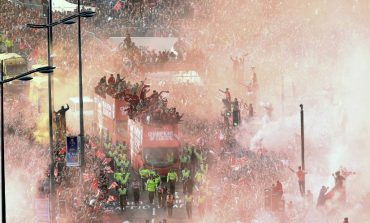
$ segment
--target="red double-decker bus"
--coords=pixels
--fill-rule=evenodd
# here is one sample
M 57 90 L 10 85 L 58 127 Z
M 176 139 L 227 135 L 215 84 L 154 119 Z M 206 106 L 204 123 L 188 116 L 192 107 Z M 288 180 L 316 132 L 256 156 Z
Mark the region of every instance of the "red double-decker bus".
M 152 123 L 140 120 L 130 120 L 128 122 L 128 129 L 130 137 L 130 151 L 131 163 L 134 169 L 138 170 L 142 167 L 144 167 L 156 170 L 159 175 L 163 176 L 167 174 L 170 169 L 179 169 L 179 157 L 181 145 L 178 139 L 178 124 L 176 123 L 169 124 L 157 123 Z
M 127 104 L 123 99 L 116 99 L 109 94 L 105 94 L 104 97 L 102 95 L 96 94 L 94 96 L 94 102 L 95 106 L 94 111 L 94 125 L 96 129 L 101 135 L 105 139 L 108 137 L 114 143 L 118 142 L 122 143 L 124 140 L 127 144 L 129 141 L 129 136 L 127 127 L 128 125 L 128 116 L 126 111 L 125 111 Z

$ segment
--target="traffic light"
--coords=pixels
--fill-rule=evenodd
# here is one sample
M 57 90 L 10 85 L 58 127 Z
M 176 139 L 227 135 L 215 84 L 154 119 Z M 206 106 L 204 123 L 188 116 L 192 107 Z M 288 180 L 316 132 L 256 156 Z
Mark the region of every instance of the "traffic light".
M 240 111 L 238 110 L 234 110 L 233 113 L 233 126 L 236 127 L 239 125 L 240 121 Z

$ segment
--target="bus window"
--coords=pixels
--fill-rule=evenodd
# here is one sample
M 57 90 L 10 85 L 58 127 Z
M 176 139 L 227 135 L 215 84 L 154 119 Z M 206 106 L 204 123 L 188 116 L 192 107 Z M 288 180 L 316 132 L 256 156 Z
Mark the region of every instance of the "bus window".
M 117 133 L 118 133 L 122 135 L 126 134 L 128 133 L 127 124 L 128 126 L 127 121 L 128 120 L 124 120 L 122 121 L 117 121 L 117 127 L 116 125 Z

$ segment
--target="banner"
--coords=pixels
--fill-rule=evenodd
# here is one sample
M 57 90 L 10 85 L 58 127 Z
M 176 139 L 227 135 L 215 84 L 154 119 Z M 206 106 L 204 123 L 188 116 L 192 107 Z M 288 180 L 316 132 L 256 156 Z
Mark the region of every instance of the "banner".
M 177 131 L 177 129 L 176 125 L 144 125 L 143 128 L 143 143 L 144 147 L 153 147 L 151 148 L 160 147 L 176 147 L 180 146 L 179 142 L 176 135 Z
M 76 167 L 80 166 L 79 157 L 79 153 L 78 144 L 79 146 L 78 137 L 76 136 L 67 136 L 66 139 L 67 150 L 66 155 L 66 163 L 67 167 Z

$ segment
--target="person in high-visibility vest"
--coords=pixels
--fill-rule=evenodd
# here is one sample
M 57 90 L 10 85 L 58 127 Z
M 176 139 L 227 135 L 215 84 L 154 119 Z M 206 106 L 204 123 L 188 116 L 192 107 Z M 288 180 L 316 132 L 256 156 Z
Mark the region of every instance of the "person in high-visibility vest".
M 114 167 L 116 167 L 113 169 L 117 169 L 117 170 L 121 168 L 122 167 L 122 163 L 119 157 L 118 156 L 114 156 L 113 160 L 114 158 L 114 165 L 115 163 Z
M 154 194 L 156 190 L 156 184 L 153 178 L 151 177 L 150 176 L 146 183 L 146 190 L 148 191 L 149 195 L 149 200 L 150 204 L 153 204 Z
M 156 183 L 157 188 L 161 183 L 161 177 L 157 174 L 156 174 L 152 177 L 154 177 L 154 180 Z
M 190 160 L 190 156 L 188 155 L 187 151 L 184 150 L 181 156 L 180 157 L 180 164 L 181 164 L 180 168 L 182 169 L 186 167 L 187 167 L 188 164 Z
M 122 161 L 123 167 L 126 169 L 124 170 L 128 170 L 130 162 L 127 160 L 123 160 L 125 161 Z
M 106 150 L 110 150 L 111 148 L 111 143 L 109 141 L 105 141 L 107 142 L 104 142 L 104 147 Z
M 123 175 L 125 176 L 121 178 L 120 181 L 120 182 L 122 185 L 126 185 L 127 184 L 129 179 L 130 173 L 127 173 Z
M 203 173 L 207 173 L 208 171 L 208 164 L 204 162 L 201 162 L 200 164 L 200 168 Z
M 191 219 L 192 217 L 192 212 L 193 196 L 190 194 L 186 194 L 185 197 L 186 210 L 188 218 Z
M 202 151 L 200 149 L 198 153 L 198 150 L 194 150 L 194 153 L 197 159 L 198 163 L 203 163 L 205 160 L 205 158 Z
M 127 203 L 127 188 L 122 186 L 118 189 L 119 194 L 120 204 L 121 211 L 122 210 L 126 207 Z
M 187 184 L 188 179 L 189 181 L 190 175 L 190 171 L 189 169 L 185 167 L 182 171 L 181 173 L 182 173 L 183 190 L 184 195 L 187 190 L 186 186 Z
M 120 172 L 116 172 L 113 174 L 113 178 L 114 178 L 116 182 L 122 182 L 120 181 L 124 178 L 123 177 L 124 174 Z
M 109 150 L 107 154 L 108 156 L 109 157 L 114 159 L 115 157 L 115 155 L 112 150 Z
M 151 169 L 149 171 L 150 176 L 152 176 L 154 178 L 157 174 L 155 170 Z
M 142 180 L 142 189 L 145 190 L 145 185 L 149 177 L 150 173 L 148 169 L 147 168 L 143 168 L 139 170 L 139 173 Z
M 204 180 L 204 176 L 201 170 L 198 170 L 196 173 L 194 179 L 195 177 L 195 181 L 198 186 L 202 184 Z
M 176 172 L 172 170 L 170 170 L 167 175 L 167 183 L 169 183 L 170 189 L 170 193 L 173 194 L 175 193 L 175 185 L 178 180 L 178 177 Z
M 7 53 L 11 53 L 13 48 L 13 41 L 11 39 L 7 39 L 4 41 L 4 45 L 5 45 L 7 49 Z

